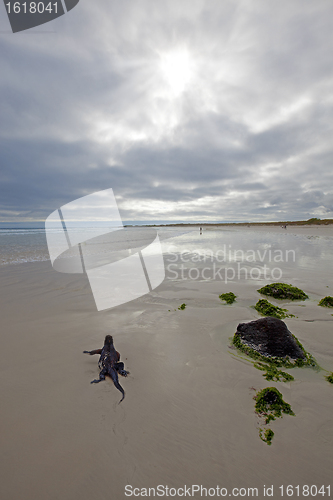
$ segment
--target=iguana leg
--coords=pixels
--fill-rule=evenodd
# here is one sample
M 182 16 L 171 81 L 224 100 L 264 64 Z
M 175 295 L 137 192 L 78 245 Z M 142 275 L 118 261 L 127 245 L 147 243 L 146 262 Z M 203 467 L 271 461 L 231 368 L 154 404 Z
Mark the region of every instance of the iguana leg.
M 122 362 L 118 362 L 116 365 L 116 369 L 119 374 L 125 377 L 126 377 L 128 373 L 129 375 L 129 372 L 124 369 L 124 363 Z
M 88 354 L 92 355 L 97 354 L 101 354 L 102 350 L 103 349 L 98 349 L 96 350 L 88 351 L 84 351 L 82 352 Z
M 108 371 L 104 368 L 100 371 L 99 378 L 100 379 L 93 379 L 95 380 L 91 381 L 91 385 L 93 383 L 98 383 L 104 380 L 105 380 L 105 375 L 107 372 Z

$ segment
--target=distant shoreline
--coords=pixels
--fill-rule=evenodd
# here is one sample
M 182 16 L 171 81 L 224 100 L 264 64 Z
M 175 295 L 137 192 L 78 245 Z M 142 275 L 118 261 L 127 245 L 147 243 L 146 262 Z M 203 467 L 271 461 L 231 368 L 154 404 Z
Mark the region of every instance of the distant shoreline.
M 159 224 L 150 224 L 140 226 L 142 227 L 186 227 L 191 226 L 214 227 L 216 226 L 221 227 L 240 226 L 244 227 L 261 226 L 310 226 L 329 225 L 333 225 L 333 219 L 320 219 L 312 218 L 308 220 L 298 221 L 290 221 L 268 222 L 241 222 L 237 223 L 233 222 L 228 223 L 228 222 L 223 223 L 215 222 L 217 223 L 211 222 L 207 223 L 203 222 L 202 223 L 196 222 L 173 223 Z M 123 227 L 136 227 L 133 225 L 126 225 Z
M 308 227 L 329 226 L 333 226 L 333 219 L 324 219 L 312 218 L 307 220 L 293 221 L 265 221 L 253 222 L 249 221 L 245 222 L 217 222 L 212 221 L 208 222 L 193 221 L 175 221 L 138 221 L 123 221 L 123 227 L 127 228 L 134 227 L 212 227 L 264 227 L 299 226 Z M 12 221 L 1 222 L 0 220 L 0 230 L 45 230 L 45 221 L 22 221 L 18 222 Z M 108 226 L 109 221 L 98 221 Z

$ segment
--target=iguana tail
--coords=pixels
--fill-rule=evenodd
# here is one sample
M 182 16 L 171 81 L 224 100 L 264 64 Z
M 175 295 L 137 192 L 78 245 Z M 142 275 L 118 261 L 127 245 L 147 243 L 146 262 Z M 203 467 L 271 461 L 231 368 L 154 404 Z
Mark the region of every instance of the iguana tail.
M 125 393 L 123 389 L 120 384 L 119 384 L 117 371 L 112 367 L 109 371 L 109 373 L 113 381 L 115 386 L 123 395 L 122 399 L 120 400 L 118 404 L 124 399 L 125 395 Z

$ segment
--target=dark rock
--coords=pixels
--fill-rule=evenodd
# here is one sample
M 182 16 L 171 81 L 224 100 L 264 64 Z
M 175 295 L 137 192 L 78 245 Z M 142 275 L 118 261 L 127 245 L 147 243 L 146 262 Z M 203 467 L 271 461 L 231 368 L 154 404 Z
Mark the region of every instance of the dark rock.
M 304 360 L 306 357 L 303 351 L 299 346 L 284 322 L 279 319 L 272 317 L 268 317 L 245 323 L 238 324 L 236 335 L 239 335 L 242 343 L 255 350 L 263 356 L 274 357 L 279 357 L 283 358 L 288 357 L 292 359 L 296 359 L 300 358 Z
M 270 405 L 271 405 L 277 401 L 278 397 L 276 393 L 272 391 L 267 391 L 264 395 L 263 397 L 264 401 Z

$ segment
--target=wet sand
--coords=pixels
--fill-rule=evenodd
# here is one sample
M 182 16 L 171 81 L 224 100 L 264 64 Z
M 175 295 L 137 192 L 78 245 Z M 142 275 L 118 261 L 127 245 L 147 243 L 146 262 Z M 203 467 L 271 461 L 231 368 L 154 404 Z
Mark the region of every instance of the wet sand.
M 300 235 L 318 236 L 329 237 L 333 237 L 333 224 L 323 225 L 314 225 L 310 224 L 304 225 L 290 225 L 285 228 L 275 225 L 259 225 L 251 226 L 251 224 L 247 226 L 216 226 L 212 227 L 213 230 L 221 230 L 248 231 L 248 230 L 275 233 L 282 233 Z M 208 230 L 211 229 L 207 227 Z
M 279 485 L 305 485 L 328 486 L 331 482 L 333 462 L 333 386 L 324 380 L 325 371 L 317 372 L 310 369 L 293 369 L 294 383 L 267 382 L 259 371 L 228 347 L 238 323 L 255 319 L 259 316 L 250 306 L 258 300 L 258 282 L 235 282 L 227 286 L 239 297 L 233 306 L 224 305 L 217 296 L 225 290 L 218 281 L 164 281 L 157 289 L 137 300 L 109 310 L 97 312 L 87 278 L 82 275 L 68 275 L 55 272 L 48 261 L 0 267 L 1 345 L 1 470 L 0 497 L 4 500 L 75 500 L 127 498 L 124 487 L 151 488 L 161 485 L 177 488 L 199 484 L 207 488 L 228 488 L 228 495 L 233 488 L 258 488 L 258 498 L 264 498 L 263 487 L 274 486 L 274 498 L 280 498 Z M 329 293 L 323 283 L 333 285 L 331 276 L 318 275 L 316 282 L 304 283 L 302 287 L 311 297 L 307 302 L 282 305 L 298 317 L 285 320 L 289 328 L 324 369 L 333 371 L 333 310 L 317 307 L 319 298 Z M 254 392 L 268 386 L 277 386 L 296 414 L 295 418 L 287 415 L 270 425 L 275 434 L 271 447 L 258 438 L 259 419 L 254 412 Z M 110 380 L 97 385 L 89 385 L 98 374 L 98 356 L 86 356 L 81 351 L 102 347 L 105 334 L 112 334 L 130 376 L 119 379 L 126 392 L 125 400 L 118 406 L 121 395 Z M 307 228 L 314 237 L 317 230 L 332 236 L 331 227 Z M 184 311 L 177 310 L 183 302 L 187 305 Z

